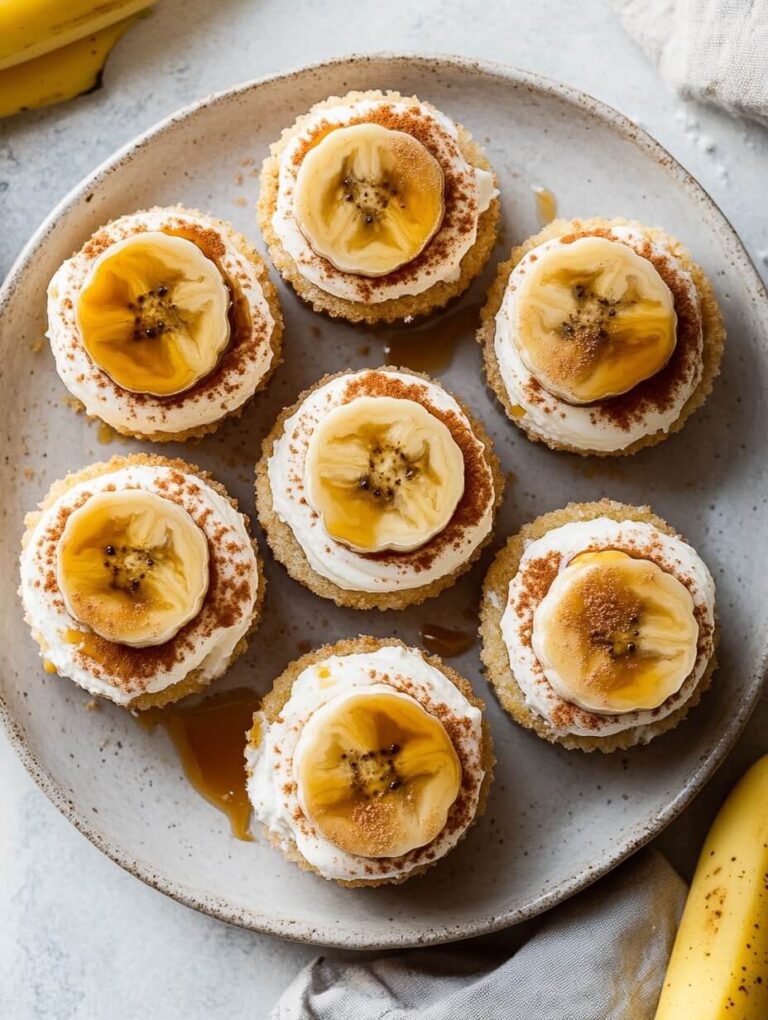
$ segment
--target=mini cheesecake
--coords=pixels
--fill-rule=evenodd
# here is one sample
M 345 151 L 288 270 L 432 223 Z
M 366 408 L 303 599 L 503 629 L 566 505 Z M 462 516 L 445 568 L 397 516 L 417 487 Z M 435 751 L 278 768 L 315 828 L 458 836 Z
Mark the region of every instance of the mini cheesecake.
M 709 281 L 681 243 L 659 229 L 624 220 L 557 220 L 513 251 L 509 260 L 501 264 L 484 309 L 478 338 L 483 347 L 487 379 L 510 417 L 529 437 L 552 447 L 584 455 L 630 455 L 677 432 L 708 396 L 719 371 L 725 335 L 722 317 Z
M 495 243 L 499 206 L 494 176 L 484 155 L 467 131 L 428 103 L 393 92 L 353 92 L 318 103 L 283 133 L 263 165 L 258 211 L 259 221 L 275 266 L 298 294 L 318 311 L 353 322 L 379 323 L 410 319 L 436 310 L 464 291 L 483 268 Z
M 484 810 L 494 765 L 491 734 L 483 715 L 484 703 L 475 697 L 469 683 L 435 657 L 396 641 L 362 637 L 317 649 L 288 666 L 255 714 L 245 751 L 248 793 L 256 820 L 263 826 L 270 841 L 299 866 L 344 886 L 374 886 L 399 883 L 421 873 L 449 853 Z
M 518 723 L 567 748 L 608 752 L 645 743 L 677 725 L 698 702 L 710 681 L 716 665 L 715 586 L 709 571 L 694 549 L 646 507 L 632 507 L 605 499 L 596 503 L 575 504 L 542 516 L 513 536 L 498 554 L 486 578 L 481 606 L 482 660 L 502 705 Z
M 194 210 L 178 207 L 150 209 L 126 215 L 99 229 L 81 249 L 60 267 L 48 287 L 48 335 L 60 378 L 90 417 L 97 417 L 122 434 L 155 441 L 179 441 L 213 432 L 227 416 L 240 414 L 247 401 L 265 385 L 279 362 L 283 326 L 279 301 L 262 258 L 231 225 Z
M 257 468 L 256 497 L 258 516 L 272 551 L 293 578 L 318 595 L 352 608 L 398 609 L 421 602 L 448 587 L 471 566 L 489 540 L 504 481 L 485 430 L 458 401 L 433 380 L 404 369 L 386 368 L 326 376 L 282 413 L 265 441 Z
M 36 512 L 28 513 L 21 557 L 21 597 L 25 615 L 48 672 L 67 677 L 92 694 L 102 696 L 128 709 L 159 707 L 206 688 L 247 648 L 247 637 L 259 620 L 265 584 L 247 519 L 221 485 L 204 472 L 182 461 L 141 454 L 88 466 L 54 484 Z

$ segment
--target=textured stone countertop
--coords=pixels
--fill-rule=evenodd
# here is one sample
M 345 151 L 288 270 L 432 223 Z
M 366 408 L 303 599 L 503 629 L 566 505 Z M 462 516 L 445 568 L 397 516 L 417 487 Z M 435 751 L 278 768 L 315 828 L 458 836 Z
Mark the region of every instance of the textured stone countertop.
M 735 226 L 764 277 L 768 271 L 768 217 L 765 206 L 768 131 L 671 96 L 637 47 L 628 39 L 606 3 L 599 0 L 480 3 L 475 0 L 391 0 L 387 4 L 360 0 L 160 0 L 154 17 L 133 27 L 109 60 L 105 89 L 71 103 L 0 122 L 0 275 L 4 274 L 32 231 L 69 188 L 119 146 L 176 108 L 239 81 L 339 55 L 374 50 L 443 52 L 504 62 L 571 83 L 616 107 L 644 126 L 700 180 Z M 317 950 L 232 928 L 177 904 L 125 873 L 93 847 L 45 800 L 0 734 L 0 1015 L 8 1020 L 32 1018 L 215 1018 L 259 1020 L 267 1016 L 279 993 Z M 768 699 L 765 695 L 738 745 L 705 790 L 656 843 L 688 878 L 704 833 L 727 788 L 753 759 L 768 749 Z M 473 948 L 504 947 L 515 932 L 482 939 Z

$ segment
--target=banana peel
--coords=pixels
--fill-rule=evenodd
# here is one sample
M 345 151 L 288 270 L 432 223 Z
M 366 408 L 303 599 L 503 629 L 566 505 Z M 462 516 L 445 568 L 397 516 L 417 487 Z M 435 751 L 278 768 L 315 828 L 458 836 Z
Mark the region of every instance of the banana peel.
M 654 1020 L 766 1020 L 768 1016 L 768 755 L 764 755 L 746 773 L 724 802 L 705 841 L 677 934 Z
M 105 63 L 117 41 L 138 20 L 149 12 L 145 10 L 133 14 L 59 48 L 18 64 L 0 70 L 0 117 L 6 117 L 23 111 L 55 104 L 96 90 L 101 86 Z
M 33 60 L 40 56 L 60 49 L 79 40 L 96 34 L 148 6 L 151 0 L 0 0 L 0 70 Z

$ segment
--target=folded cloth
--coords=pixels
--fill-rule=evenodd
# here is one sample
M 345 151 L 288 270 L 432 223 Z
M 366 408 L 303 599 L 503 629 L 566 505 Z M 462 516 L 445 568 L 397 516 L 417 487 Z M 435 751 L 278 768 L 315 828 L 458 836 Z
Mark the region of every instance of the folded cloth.
M 461 948 L 422 950 L 360 962 L 360 957 L 318 957 L 303 969 L 283 995 L 272 1014 L 273 1020 L 570 1020 L 648 1020 L 653 1016 L 686 892 L 684 884 L 660 853 L 646 850 L 599 883 L 547 914 L 535 933 L 514 954 L 489 965 L 489 952 L 475 952 L 476 942 L 463 943 Z
M 701 100 L 768 123 L 768 4 L 763 0 L 610 0 L 627 32 L 635 38 L 669 84 L 685 97 Z

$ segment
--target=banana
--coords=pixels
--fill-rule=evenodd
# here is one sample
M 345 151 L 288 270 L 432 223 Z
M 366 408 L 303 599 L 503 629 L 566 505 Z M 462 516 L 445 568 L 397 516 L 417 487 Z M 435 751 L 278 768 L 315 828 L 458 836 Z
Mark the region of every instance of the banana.
M 444 214 L 444 179 L 441 166 L 432 154 L 413 136 L 372 123 L 360 124 L 331 130 L 304 157 L 296 181 L 294 199 L 294 214 L 300 228 L 314 251 L 343 272 L 372 277 L 386 275 L 416 258 L 424 249 L 440 227 Z
M 229 307 L 231 295 L 219 269 L 192 241 L 156 230 L 134 235 L 111 246 L 96 259 L 77 299 L 77 324 L 89 357 L 123 389 L 163 397 L 183 393 L 215 368 L 230 339 Z
M 667 364 L 675 348 L 677 321 L 672 293 L 652 263 L 621 242 L 590 236 L 565 244 L 557 244 L 539 253 L 527 268 L 516 291 L 515 342 L 524 363 L 539 382 L 554 395 L 572 404 L 585 404 L 623 394 L 660 371 Z
M 703 847 L 674 944 L 654 1020 L 762 1020 L 768 1017 L 768 754 L 753 764 L 729 795 L 714 822 Z
M 86 37 L 92 36 L 109 27 L 148 7 L 152 0 L 69 0 L 65 3 L 60 0 L 0 0 L 0 70 L 33 60 L 53 51 L 58 50 Z
M 0 117 L 10 116 L 16 113 L 61 102 L 92 91 L 100 86 L 105 62 L 116 42 L 137 19 L 139 15 L 133 15 L 59 49 L 0 71 Z
M 305 465 L 305 487 L 310 504 L 320 513 L 325 529 L 332 538 L 357 551 L 369 553 L 387 550 L 410 551 L 423 545 L 447 526 L 464 491 L 464 458 L 448 427 L 419 403 L 408 399 L 362 396 L 334 409 L 321 420 L 310 440 Z
M 632 557 L 615 549 L 578 554 L 558 575 L 534 613 L 532 647 L 550 684 L 562 698 L 592 712 L 611 714 L 656 708 L 679 689 L 694 667 L 697 654 L 698 630 L 691 593 L 678 579 L 649 560 Z
M 374 858 L 400 856 L 435 839 L 446 825 L 448 813 L 460 790 L 462 769 L 446 730 L 440 721 L 426 712 L 413 698 L 381 685 L 374 685 L 364 692 L 338 696 L 319 709 L 304 727 L 294 755 L 299 806 L 331 843 L 348 853 Z
M 158 645 L 168 641 L 200 612 L 209 584 L 209 557 L 206 536 L 183 507 L 154 493 L 138 489 L 97 493 L 69 516 L 57 548 L 57 581 L 69 614 L 106 640 L 134 647 Z

